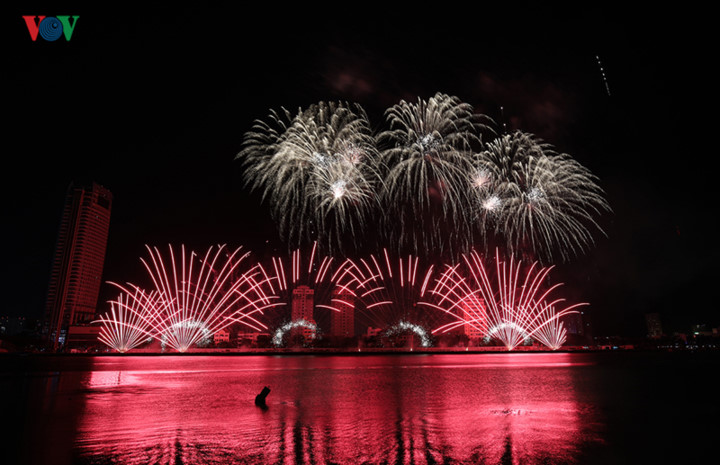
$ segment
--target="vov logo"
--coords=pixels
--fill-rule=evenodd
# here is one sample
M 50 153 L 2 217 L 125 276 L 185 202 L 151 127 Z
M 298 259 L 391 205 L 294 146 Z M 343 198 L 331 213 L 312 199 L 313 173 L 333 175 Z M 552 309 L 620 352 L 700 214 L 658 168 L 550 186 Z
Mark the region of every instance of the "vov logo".
M 70 41 L 77 23 L 79 16 L 62 16 L 52 17 L 27 15 L 23 17 L 27 26 L 32 41 L 36 41 L 38 35 L 46 41 L 55 41 L 64 35 L 66 41 Z

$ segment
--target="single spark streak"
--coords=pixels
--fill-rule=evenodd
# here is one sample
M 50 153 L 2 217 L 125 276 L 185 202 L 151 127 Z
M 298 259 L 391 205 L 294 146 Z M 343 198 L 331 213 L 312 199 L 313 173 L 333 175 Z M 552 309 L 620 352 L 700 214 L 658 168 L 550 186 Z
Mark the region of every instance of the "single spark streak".
M 411 253 L 408 257 L 407 270 L 408 283 L 412 283 L 412 269 L 413 257 Z
M 309 261 L 308 269 L 308 273 L 309 275 L 312 271 L 312 266 L 314 262 L 314 258 L 317 246 L 317 242 L 316 240 L 313 244 L 312 250 L 311 251 L 311 255 Z
M 299 278 L 298 274 L 299 260 L 299 254 L 300 254 L 299 250 L 297 250 L 292 253 L 292 283 L 295 284 Z
M 599 55 L 596 55 L 596 59 L 600 70 L 605 87 L 607 95 L 611 97 L 611 95 L 607 78 L 604 71 Z
M 280 260 L 278 260 L 278 263 L 280 271 L 280 275 L 278 275 L 278 276 L 283 284 L 283 289 L 287 290 L 288 288 L 285 273 L 283 262 Z
M 419 260 L 420 259 L 416 257 L 415 262 L 413 266 L 412 273 L 412 278 L 411 282 L 412 286 L 415 286 L 416 275 L 417 271 L 417 267 Z
M 322 308 L 326 309 L 339 313 L 341 313 L 341 310 L 335 307 L 328 305 L 320 304 L 315 305 L 316 308 Z
M 366 259 L 364 258 L 360 258 L 360 262 L 364 267 L 364 268 L 369 274 L 373 274 L 373 270 L 372 270 L 370 265 Z M 377 262 L 374 258 L 374 256 L 371 256 L 371 257 L 377 269 L 378 265 Z M 358 269 L 357 271 L 362 275 L 363 271 L 358 265 Z
M 350 308 L 354 309 L 354 304 L 345 300 L 341 299 L 332 299 L 332 302 L 340 303 L 345 305 L 349 307 Z
M 434 265 L 431 265 L 428 270 L 424 279 L 422 287 L 421 286 L 420 296 L 423 297 L 425 293 L 432 274 L 433 266 Z
M 380 265 L 375 257 L 375 255 L 371 255 L 370 258 L 373 262 L 375 264 L 375 268 L 381 280 L 384 280 L 385 278 L 382 273 L 382 268 L 380 268 Z M 368 267 L 368 272 L 369 270 L 371 275 L 373 271 L 370 271 L 370 267 Z
M 382 305 L 389 305 L 393 304 L 393 302 L 388 300 L 386 301 L 382 301 L 373 303 L 368 305 L 367 308 L 369 309 Z
M 392 280 L 392 267 L 390 266 L 390 262 L 388 254 L 387 249 L 384 249 L 384 253 L 386 261 L 388 273 L 389 276 Z
M 380 287 L 376 287 L 376 288 L 369 289 L 369 290 L 362 294 L 360 295 L 361 299 L 365 299 L 366 298 L 372 294 L 377 292 L 381 292 L 384 288 Z
M 319 274 L 319 279 L 316 279 L 316 283 L 319 282 L 323 281 L 333 259 L 332 257 L 325 257 L 322 262 Z

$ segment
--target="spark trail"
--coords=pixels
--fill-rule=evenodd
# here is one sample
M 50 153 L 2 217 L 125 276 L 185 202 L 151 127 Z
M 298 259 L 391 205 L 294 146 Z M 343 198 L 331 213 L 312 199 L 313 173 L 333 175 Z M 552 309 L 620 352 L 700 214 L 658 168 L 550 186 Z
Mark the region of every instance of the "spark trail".
M 595 218 L 611 209 L 591 172 L 567 154 L 558 153 L 548 144 L 531 134 L 516 131 L 502 136 L 487 144 L 486 149 L 476 155 L 468 183 L 471 187 L 475 200 L 473 208 L 476 225 L 485 241 L 486 251 L 491 246 L 503 246 L 510 254 L 537 259 L 547 264 L 560 260 L 566 261 L 587 251 L 594 243 L 594 233 L 605 234 Z
M 280 233 L 291 249 L 309 246 L 317 242 L 322 253 L 343 252 L 356 246 L 372 216 L 378 213 L 377 193 L 380 189 L 379 156 L 367 116 L 359 105 L 342 102 L 320 102 L 292 115 L 287 109 L 280 113 L 271 112 L 270 122 L 256 121 L 252 129 L 245 134 L 242 150 L 237 156 L 245 169 L 245 184 L 262 193 L 263 201 L 267 201 Z
M 242 246 L 231 251 L 224 245 L 209 248 L 202 256 L 181 246 L 179 255 L 170 244 L 166 256 L 159 249 L 146 246 L 150 258 L 141 260 L 149 276 L 154 291 L 148 293 L 135 284 L 117 285 L 124 293 L 117 301 L 118 311 L 111 307 L 111 312 L 101 319 L 104 330 L 101 334 L 101 341 L 118 350 L 129 350 L 130 344 L 121 341 L 137 342 L 140 337 L 152 337 L 161 341 L 163 345 L 179 352 L 185 352 L 193 346 L 206 344 L 215 333 L 235 323 L 257 331 L 268 328 L 261 320 L 265 310 L 276 305 L 263 288 L 259 267 L 249 261 L 250 252 L 243 252 Z
M 435 328 L 432 333 L 443 333 L 464 325 L 471 325 L 491 339 L 498 339 L 509 351 L 531 339 L 535 339 L 550 348 L 557 349 L 564 343 L 566 332 L 560 320 L 564 315 L 577 312 L 576 308 L 588 304 L 584 303 L 570 305 L 557 310 L 566 299 L 550 297 L 562 284 L 557 284 L 547 287 L 546 283 L 552 267 L 542 268 L 536 262 L 527 267 L 512 257 L 507 261 L 502 261 L 496 249 L 494 278 L 489 274 L 481 256 L 476 252 L 463 256 L 463 261 L 455 266 L 448 265 L 429 292 L 437 297 L 437 303 L 423 302 L 425 306 L 438 310 L 455 319 L 451 323 Z M 473 308 L 464 304 L 470 299 L 481 300 L 482 304 Z

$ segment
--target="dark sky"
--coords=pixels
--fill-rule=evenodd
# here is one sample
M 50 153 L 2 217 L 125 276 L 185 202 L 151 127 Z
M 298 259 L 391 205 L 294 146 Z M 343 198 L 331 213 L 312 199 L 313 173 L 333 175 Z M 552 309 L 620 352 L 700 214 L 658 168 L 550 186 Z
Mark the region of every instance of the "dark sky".
M 242 188 L 240 167 L 233 160 L 253 119 L 266 117 L 270 109 L 305 107 L 320 100 L 347 100 L 362 104 L 379 127 L 385 109 L 403 99 L 427 98 L 439 91 L 454 95 L 511 128 L 532 132 L 573 156 L 598 176 L 614 211 L 600 220 L 607 234 L 589 254 L 555 270 L 552 276 L 565 282 L 569 298 L 587 301 L 598 334 L 643 334 L 643 313 L 660 312 L 667 323 L 683 328 L 692 323 L 720 324 L 715 304 L 708 304 L 718 253 L 709 225 L 718 209 L 711 202 L 715 134 L 706 129 L 713 91 L 710 85 L 710 32 L 701 13 L 680 11 L 633 11 L 607 4 L 576 10 L 520 7 L 433 10 L 422 7 L 395 12 L 353 3 L 328 11 L 270 5 L 251 12 L 241 6 L 215 10 L 203 7 L 134 8 L 84 7 L 72 5 L 3 7 L 3 63 L 2 67 L 4 156 L 3 298 L 0 314 L 41 315 L 64 195 L 69 183 L 95 181 L 111 189 L 114 197 L 105 280 L 137 281 L 144 244 L 184 243 L 202 248 L 219 243 L 257 248 L 277 234 L 265 208 Z M 80 15 L 71 41 L 32 41 L 21 15 Z M 596 56 L 601 58 L 610 92 L 608 96 Z

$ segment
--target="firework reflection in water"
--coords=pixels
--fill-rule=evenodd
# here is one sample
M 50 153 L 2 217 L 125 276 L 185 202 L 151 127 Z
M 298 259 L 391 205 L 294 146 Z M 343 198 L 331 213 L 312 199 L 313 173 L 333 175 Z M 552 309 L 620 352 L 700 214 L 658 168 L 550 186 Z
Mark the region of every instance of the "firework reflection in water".
M 598 410 L 579 399 L 593 398 L 585 390 L 599 389 L 592 383 L 576 383 L 587 354 L 513 354 L 368 356 L 359 357 L 243 356 L 241 365 L 236 357 L 108 357 L 89 374 L 77 396 L 60 396 L 59 403 L 81 396 L 84 408 L 73 410 L 77 424 L 76 452 L 88 463 L 285 463 L 289 464 L 312 463 L 529 463 L 597 463 L 583 460 L 589 454 L 603 452 L 597 449 L 607 426 Z M 259 386 L 271 386 L 267 411 L 252 405 Z M 73 447 L 72 440 L 61 447 Z

